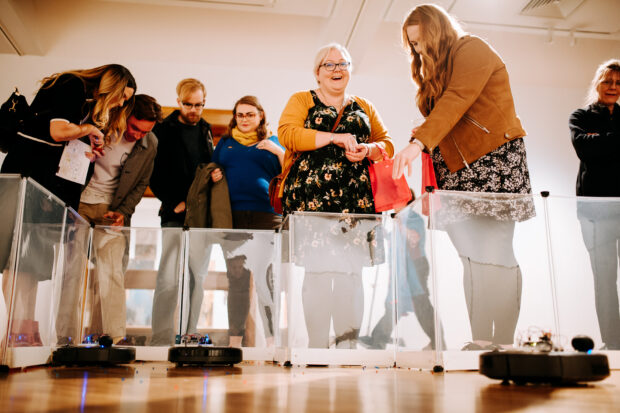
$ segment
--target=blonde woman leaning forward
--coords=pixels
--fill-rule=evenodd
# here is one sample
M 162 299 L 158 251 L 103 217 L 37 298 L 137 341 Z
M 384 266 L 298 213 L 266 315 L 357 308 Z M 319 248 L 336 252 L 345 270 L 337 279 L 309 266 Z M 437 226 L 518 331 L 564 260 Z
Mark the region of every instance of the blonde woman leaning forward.
M 314 74 L 318 84 L 315 90 L 297 92 L 289 100 L 281 116 L 278 132 L 279 140 L 286 149 L 283 170 L 292 165 L 283 185 L 282 199 L 285 214 L 301 211 L 374 214 L 374 205 L 368 171 L 369 161 L 382 159 L 381 147 L 391 156 L 393 152 L 393 144 L 375 108 L 367 99 L 346 94 L 352 64 L 349 52 L 342 45 L 330 44 L 320 49 L 315 57 Z M 303 302 L 310 347 L 326 347 L 330 345 L 328 335 L 332 316 L 336 335 L 335 345 L 340 348 L 355 348 L 363 313 L 363 292 L 361 280 L 362 265 L 371 265 L 368 255 L 368 234 L 377 222 L 370 220 L 338 219 L 321 217 L 296 220 L 303 226 L 303 239 L 297 238 L 294 253 L 297 264 L 305 266 L 306 270 L 303 287 Z M 342 115 L 337 127 L 332 131 L 341 110 Z
M 393 176 L 400 177 L 406 166 L 411 174 L 411 163 L 424 150 L 431 154 L 439 189 L 456 191 L 529 194 L 531 190 L 523 137 L 525 133 L 516 114 L 507 71 L 504 62 L 490 46 L 480 38 L 464 33 L 456 21 L 441 8 L 434 5 L 422 5 L 413 9 L 405 19 L 402 28 L 403 44 L 410 54 L 412 77 L 418 88 L 416 99 L 418 107 L 426 120 L 413 130 L 410 144 L 395 157 Z M 465 295 L 472 333 L 472 342 L 463 348 L 472 350 L 512 344 L 520 309 L 521 291 L 521 272 L 515 257 L 512 244 L 515 222 L 533 216 L 533 205 L 527 197 L 510 197 L 510 202 L 476 202 L 475 197 L 457 194 L 449 199 L 459 198 L 454 204 L 442 203 L 440 220 L 457 250 L 463 263 Z M 461 213 L 459 218 L 446 216 L 449 211 Z M 466 215 L 466 208 L 476 212 Z
M 19 136 L 15 144 L 10 150 L 2 166 L 2 173 L 19 173 L 31 177 L 59 197 L 74 209 L 78 209 L 82 185 L 56 176 L 56 173 L 65 144 L 70 141 L 81 138 L 88 139 L 93 151 L 85 156 L 93 158 L 103 154 L 102 145 L 123 137 L 126 127 L 126 120 L 131 110 L 132 104 L 123 106 L 126 101 L 131 101 L 136 89 L 136 81 L 127 68 L 117 64 L 110 64 L 89 69 L 68 71 L 54 74 L 41 80 L 41 85 L 31 105 L 32 112 L 37 114 L 26 124 L 24 133 Z

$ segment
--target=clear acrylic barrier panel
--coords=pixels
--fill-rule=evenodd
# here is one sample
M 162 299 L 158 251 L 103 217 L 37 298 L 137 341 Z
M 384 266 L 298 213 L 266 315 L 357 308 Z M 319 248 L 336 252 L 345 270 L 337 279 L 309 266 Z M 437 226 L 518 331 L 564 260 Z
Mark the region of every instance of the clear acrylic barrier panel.
M 371 339 L 373 331 L 384 315 L 393 316 L 393 298 L 389 287 L 391 276 L 387 238 L 390 231 L 387 215 L 364 215 L 297 212 L 286 217 L 282 232 L 282 302 L 286 303 L 280 323 L 282 334 L 280 344 L 285 350 L 286 355 L 278 357 L 293 364 L 392 365 L 394 361 L 394 350 L 383 346 L 376 348 Z
M 431 264 L 434 280 L 438 317 L 444 328 L 446 350 L 442 353 L 444 368 L 449 369 L 477 369 L 479 352 L 495 349 L 508 349 L 528 340 L 536 340 L 545 332 L 557 334 L 557 328 L 549 260 L 545 213 L 542 197 L 527 195 L 436 191 L 429 196 Z
M 279 283 L 275 267 L 278 260 L 279 252 L 276 247 L 276 235 L 275 231 L 252 230 L 189 229 L 188 254 L 184 283 L 183 308 L 182 332 L 208 334 L 216 346 L 243 347 L 244 360 L 273 360 L 274 356 L 278 311 L 276 293 Z
M 101 334 L 110 335 L 116 344 L 136 346 L 136 358 L 143 360 L 167 360 L 167 347 L 174 344 L 175 337 L 179 332 L 181 315 L 180 302 L 184 261 L 185 233 L 181 228 L 124 228 L 96 226 L 93 231 L 86 298 L 81 343 L 95 342 Z
M 426 193 L 413 203 L 398 212 L 394 218 L 391 245 L 392 265 L 395 283 L 395 326 L 391 329 L 393 321 L 384 317 L 377 325 L 373 332 L 374 345 L 378 345 L 387 342 L 396 346 L 396 362 L 398 366 L 429 369 L 442 363 L 436 351 L 445 348 L 444 331 L 439 320 L 435 321 L 435 290 L 431 276 L 430 255 L 431 250 L 428 213 L 425 214 L 425 208 L 428 204 L 428 194 Z M 436 325 L 440 326 L 437 330 Z
M 90 224 L 69 207 L 66 211 L 65 229 L 63 233 L 63 239 L 60 259 L 57 264 L 57 276 L 54 281 L 53 319 L 54 331 L 50 341 L 57 346 L 79 343 L 82 318 L 82 310 L 84 306 L 84 289 L 87 278 L 89 244 L 91 235 Z
M 16 218 L 4 230 L 13 237 L 11 250 L 8 261 L 2 264 L 4 268 L 2 281 L 3 297 L 9 316 L 7 328 L 8 336 L 3 342 L 4 353 L 3 364 L 13 367 L 42 364 L 46 363 L 57 337 L 53 329 L 53 309 L 54 284 L 61 275 L 66 214 L 65 204 L 36 182 L 29 179 L 22 179 L 18 187 L 13 183 L 7 184 L 11 191 L 6 201 L 16 206 L 17 213 L 9 211 L 7 215 Z
M 550 197 L 548 198 L 549 224 L 556 289 L 560 334 L 566 343 L 565 348 L 571 350 L 570 339 L 576 335 L 587 335 L 595 341 L 595 350 L 611 351 L 609 355 L 610 367 L 617 369 L 620 365 L 619 351 L 620 347 L 620 311 L 618 301 L 619 291 L 618 278 L 620 253 L 618 247 L 620 236 L 620 198 Z

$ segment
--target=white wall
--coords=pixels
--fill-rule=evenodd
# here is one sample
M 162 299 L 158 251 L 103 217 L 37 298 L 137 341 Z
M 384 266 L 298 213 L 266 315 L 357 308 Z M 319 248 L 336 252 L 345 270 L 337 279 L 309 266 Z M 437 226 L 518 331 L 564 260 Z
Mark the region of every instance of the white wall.
M 315 87 L 311 69 L 315 50 L 326 42 L 327 19 L 307 17 L 193 8 L 136 5 L 110 2 L 34 1 L 32 9 L 23 11 L 43 52 L 43 56 L 23 56 L 0 54 L 0 96 L 8 96 L 15 85 L 31 99 L 41 78 L 53 72 L 114 62 L 126 65 L 137 78 L 139 92 L 153 95 L 164 105 L 175 105 L 175 85 L 182 77 L 196 77 L 204 81 L 208 90 L 207 107 L 230 109 L 235 100 L 245 94 L 255 94 L 261 99 L 272 127 L 276 130 L 278 117 L 292 92 Z M 518 112 L 529 135 L 526 141 L 534 191 L 549 190 L 554 194 L 573 195 L 578 162 L 571 147 L 567 125 L 568 115 L 580 105 L 594 70 L 602 60 L 620 56 L 620 42 L 580 38 L 572 48 L 567 37 L 557 37 L 553 44 L 547 44 L 545 36 L 473 30 L 491 43 L 507 62 Z M 411 127 L 423 119 L 414 105 L 415 88 L 409 79 L 408 62 L 399 44 L 400 28 L 396 23 L 382 23 L 361 61 L 353 60 L 356 65 L 348 91 L 368 98 L 377 106 L 399 149 L 406 145 Z M 419 177 L 417 173 L 410 179 L 414 188 L 419 191 Z

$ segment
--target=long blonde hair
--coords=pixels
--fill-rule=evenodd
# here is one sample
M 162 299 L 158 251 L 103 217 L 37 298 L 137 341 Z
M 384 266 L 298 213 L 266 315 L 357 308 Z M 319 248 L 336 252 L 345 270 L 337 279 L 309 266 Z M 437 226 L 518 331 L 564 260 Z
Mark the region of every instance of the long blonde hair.
M 603 80 L 607 77 L 610 72 L 616 72 L 620 74 L 620 60 L 616 59 L 611 59 L 604 62 L 598 67 L 590 86 L 585 102 L 585 106 L 598 102 L 599 98 L 598 88 Z
M 417 93 L 416 100 L 418 106 L 425 115 L 429 113 L 432 106 L 442 94 L 448 83 L 448 59 L 450 51 L 458 39 L 465 34 L 459 23 L 442 8 L 432 4 L 423 4 L 412 9 L 405 19 L 402 26 L 402 38 L 403 46 L 409 54 L 411 59 L 411 68 L 412 78 L 419 88 Z M 420 42 L 422 46 L 422 54 L 417 53 L 408 38 L 407 28 L 413 25 L 419 25 L 420 31 Z
M 130 71 L 122 65 L 114 64 L 109 64 L 90 69 L 78 70 L 72 70 L 53 74 L 41 80 L 42 87 L 47 88 L 53 86 L 62 75 L 72 75 L 77 77 L 83 82 L 87 96 L 91 95 L 95 102 L 94 106 L 89 114 L 91 122 L 105 133 L 105 142 L 109 144 L 113 136 L 117 141 L 122 137 L 126 129 L 126 120 L 130 114 L 133 107 L 133 97 L 122 106 L 113 108 L 113 104 L 123 98 L 126 86 L 136 90 L 136 82 Z

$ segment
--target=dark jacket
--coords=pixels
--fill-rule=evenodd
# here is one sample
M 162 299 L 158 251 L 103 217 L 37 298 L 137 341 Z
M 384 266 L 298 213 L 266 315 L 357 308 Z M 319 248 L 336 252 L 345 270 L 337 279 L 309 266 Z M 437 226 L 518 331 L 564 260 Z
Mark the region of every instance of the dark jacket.
M 438 146 L 449 170 L 453 172 L 465 167 L 509 141 L 521 137 L 526 134 L 516 113 L 507 70 L 505 64 L 495 50 L 480 38 L 470 35 L 460 38 L 452 48 L 447 62 L 448 80 L 445 90 L 429 113 L 425 113 L 425 108 L 419 108 L 427 118 L 414 135 L 431 152 Z
M 592 104 L 584 109 L 579 109 L 572 113 L 569 122 L 572 142 L 580 162 L 576 185 L 576 195 L 581 196 L 604 197 L 620 197 L 620 168 L 617 160 L 620 153 L 620 106 L 616 103 L 612 114 L 607 107 L 599 104 Z
M 190 187 L 194 179 L 195 171 L 189 164 L 189 150 L 183 143 L 180 137 L 181 124 L 178 119 L 179 112 L 177 109 L 152 130 L 158 138 L 158 150 L 150 183 L 150 187 L 157 198 L 161 200 L 162 204 L 160 211 L 161 220 L 162 224 L 171 221 L 183 222 L 185 218 L 185 213 L 176 214 L 173 209 L 180 203 L 185 201 Z M 201 130 L 201 138 L 198 143 L 201 161 L 205 163 L 210 162 L 213 152 L 213 142 L 210 124 L 201 119 L 198 124 Z
M 216 228 L 233 229 L 233 224 L 232 214 L 229 196 L 228 185 L 224 175 L 220 181 L 214 183 L 211 177 L 211 172 L 218 168 L 223 169 L 217 164 L 212 162 L 208 164 L 202 164 L 197 168 L 195 178 L 191 186 L 187 196 L 185 226 L 197 228 Z
M 124 226 L 131 226 L 131 217 L 133 214 L 136 206 L 140 201 L 148 185 L 153 169 L 154 161 L 157 151 L 157 137 L 151 132 L 135 143 L 121 170 L 119 182 L 108 210 L 123 213 L 125 219 Z

